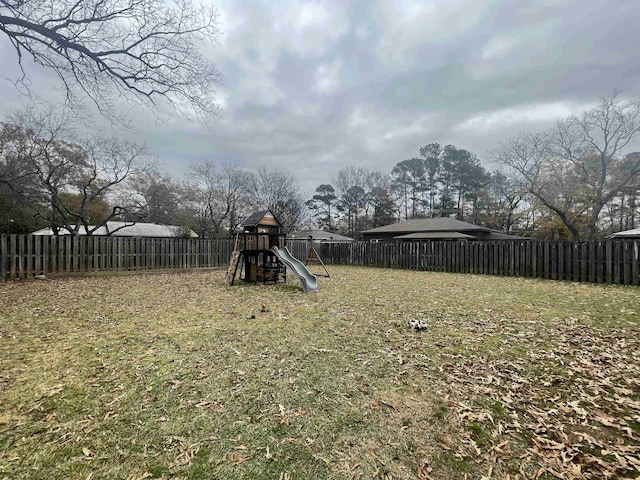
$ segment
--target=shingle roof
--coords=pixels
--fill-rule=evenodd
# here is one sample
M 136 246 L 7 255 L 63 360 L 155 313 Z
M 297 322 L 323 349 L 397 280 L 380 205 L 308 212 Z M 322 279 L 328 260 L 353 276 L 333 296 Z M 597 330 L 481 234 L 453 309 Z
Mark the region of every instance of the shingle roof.
M 315 240 L 327 242 L 351 242 L 355 241 L 353 238 L 322 230 L 305 230 L 292 233 L 289 238 L 294 239 L 306 239 L 310 236 Z
M 241 225 L 241 227 L 256 227 L 265 216 L 270 215 L 280 224 L 279 220 L 275 216 L 271 211 L 267 209 L 267 210 L 256 211 L 249 216 Z
M 417 240 L 422 239 L 474 239 L 478 237 L 458 232 L 418 232 L 394 237 L 392 238 L 396 239 L 408 240 L 415 239 Z
M 487 228 L 451 218 L 443 217 L 438 218 L 422 219 L 415 219 L 375 228 L 362 232 L 363 234 L 386 233 L 399 233 L 404 232 L 411 233 L 416 232 L 443 231 L 456 231 L 460 232 L 469 231 L 491 231 Z
M 507 234 L 491 230 L 488 235 L 484 237 L 484 240 L 532 240 L 529 238 L 515 235 Z
M 106 225 L 98 228 L 91 235 L 104 236 L 111 234 L 111 236 L 132 237 L 175 237 L 181 229 L 179 226 L 148 223 L 138 223 L 114 221 L 109 221 Z M 52 235 L 54 234 L 51 228 L 45 228 L 32 233 L 35 235 Z M 87 235 L 85 227 L 80 227 L 79 235 Z M 69 231 L 64 228 L 60 230 L 60 235 L 68 235 Z M 195 238 L 199 236 L 190 229 L 190 237 Z M 89 230 L 93 230 L 94 226 L 89 226 Z
M 640 228 L 636 228 L 638 229 L 633 229 L 625 231 L 615 233 L 611 235 L 610 234 L 610 238 L 631 238 L 640 237 Z

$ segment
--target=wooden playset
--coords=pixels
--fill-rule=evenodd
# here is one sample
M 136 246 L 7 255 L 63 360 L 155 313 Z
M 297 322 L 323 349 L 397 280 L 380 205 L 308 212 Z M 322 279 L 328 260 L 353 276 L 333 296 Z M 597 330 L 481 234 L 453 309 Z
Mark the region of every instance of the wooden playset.
M 281 225 L 272 213 L 268 210 L 253 213 L 241 226 L 242 231 L 236 235 L 231 261 L 227 273 L 227 284 L 233 285 L 237 277 L 248 282 L 261 283 L 286 283 L 286 267 L 278 257 L 271 249 L 273 247 L 284 248 L 286 236 L 282 231 Z

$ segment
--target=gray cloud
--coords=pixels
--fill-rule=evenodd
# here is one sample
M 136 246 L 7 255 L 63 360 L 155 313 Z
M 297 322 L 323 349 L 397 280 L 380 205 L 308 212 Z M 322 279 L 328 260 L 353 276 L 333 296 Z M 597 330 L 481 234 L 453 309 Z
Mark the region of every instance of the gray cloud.
M 264 164 L 280 164 L 293 171 L 308 195 L 321 183 L 328 183 L 337 170 L 353 164 L 387 172 L 399 161 L 417 155 L 419 147 L 430 142 L 451 143 L 477 153 L 481 158 L 498 143 L 519 131 L 545 128 L 557 118 L 583 109 L 618 88 L 628 97 L 640 97 L 640 51 L 637 30 L 640 14 L 636 1 L 559 1 L 533 2 L 522 0 L 482 1 L 466 0 L 419 2 L 410 1 L 236 2 L 225 0 L 215 4 L 220 8 L 222 36 L 218 45 L 207 54 L 215 61 L 224 78 L 219 94 L 222 116 L 210 129 L 178 117 L 159 125 L 150 113 L 141 111 L 128 112 L 137 131 L 132 135 L 145 141 L 164 162 L 165 167 L 175 178 L 185 174 L 188 164 L 207 158 L 251 168 Z M 0 80 L 1 114 L 22 101 L 10 82 Z M 39 92 L 55 84 L 48 76 L 35 68 L 32 90 Z M 5 40 L 0 37 L 0 59 L 4 66 L 16 61 Z M 8 68 L 0 77 L 10 78 L 15 72 Z

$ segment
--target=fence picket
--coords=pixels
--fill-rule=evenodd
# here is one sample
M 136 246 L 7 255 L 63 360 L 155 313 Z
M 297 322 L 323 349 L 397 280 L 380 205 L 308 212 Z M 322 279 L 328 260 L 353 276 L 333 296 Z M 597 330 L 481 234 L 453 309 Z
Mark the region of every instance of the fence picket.
M 614 240 L 613 245 L 613 282 L 618 285 L 621 281 L 620 272 L 620 242 Z
M 477 242 L 457 241 L 433 241 L 382 243 L 322 244 L 319 249 L 325 264 L 340 264 L 428 271 L 546 278 L 580 282 L 640 285 L 639 240 L 612 240 L 604 242 L 552 242 L 531 240 L 519 243 L 498 241 Z M 32 277 L 36 275 L 62 273 L 190 268 L 205 268 L 225 266 L 228 262 L 233 244 L 233 239 L 189 239 L 106 237 L 51 237 L 12 234 L 0 236 L 0 280 Z M 305 260 L 308 246 L 307 242 L 289 242 L 289 247 L 295 257 Z
M 640 285 L 640 241 L 635 239 L 632 243 L 631 261 L 632 261 L 631 269 L 632 273 L 631 278 L 631 285 Z
M 631 262 L 632 264 L 631 255 L 630 242 L 622 242 L 622 257 L 623 263 L 622 267 L 623 271 L 623 275 L 622 283 L 628 286 L 631 282 Z
M 10 264 L 8 260 L 9 251 L 8 250 L 8 239 L 6 235 L 0 235 L 0 281 L 5 281 L 7 276 L 8 266 Z
M 19 257 L 18 262 L 18 266 L 19 278 L 26 278 L 26 263 L 28 263 L 28 258 L 26 254 L 26 237 L 18 237 L 18 253 Z
M 573 278 L 572 261 L 572 242 L 563 241 L 564 258 L 565 266 L 564 265 L 565 275 L 564 280 L 572 281 L 574 277 Z
M 17 251 L 17 235 L 14 234 L 10 235 L 9 248 L 9 252 L 10 278 L 16 278 L 16 267 L 17 263 L 16 259 Z
M 42 274 L 41 266 L 41 262 L 42 258 L 41 259 L 42 251 L 41 252 L 42 244 L 42 236 L 34 236 L 33 239 L 35 244 L 34 245 L 35 264 L 34 267 L 34 276 Z
M 33 237 L 25 237 L 24 242 L 25 240 L 26 246 L 26 256 L 25 263 L 26 277 L 28 278 L 33 276 L 33 259 L 34 261 L 33 254 Z

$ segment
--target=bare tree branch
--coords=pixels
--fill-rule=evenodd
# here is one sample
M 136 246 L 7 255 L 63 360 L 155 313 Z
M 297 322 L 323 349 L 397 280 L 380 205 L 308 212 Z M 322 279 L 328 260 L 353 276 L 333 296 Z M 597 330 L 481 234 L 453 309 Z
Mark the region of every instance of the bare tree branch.
M 163 0 L 53 0 L 11 1 L 0 1 L 0 32 L 4 33 L 14 47 L 22 75 L 21 82 L 26 78 L 24 53 L 28 54 L 34 62 L 54 71 L 63 83 L 69 102 L 73 102 L 79 90 L 85 95 L 104 113 L 109 114 L 117 98 L 121 96 L 151 107 L 161 100 L 167 100 L 182 114 L 204 118 L 216 114 L 215 87 L 220 81 L 219 74 L 211 62 L 201 54 L 206 42 L 215 41 L 219 33 L 216 9 L 184 0 L 167 1 Z

